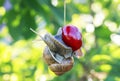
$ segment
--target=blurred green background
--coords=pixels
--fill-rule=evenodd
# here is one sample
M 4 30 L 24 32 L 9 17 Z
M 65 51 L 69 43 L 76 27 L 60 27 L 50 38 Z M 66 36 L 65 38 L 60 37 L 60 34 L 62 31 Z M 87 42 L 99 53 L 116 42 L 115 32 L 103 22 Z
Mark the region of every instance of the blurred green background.
M 64 18 L 63 13 L 63 1 L 65 0 L 0 0 L 0 81 L 120 81 L 120 0 L 66 0 L 67 2 L 67 24 L 71 24 L 77 26 L 80 30 L 82 33 L 83 39 L 83 43 L 82 50 L 84 54 L 84 56 L 79 59 L 75 59 L 74 67 L 68 72 L 61 76 L 57 76 L 52 72 L 49 70 L 42 57 L 42 53 L 45 46 L 45 42 L 41 41 L 39 37 L 29 30 L 30 27 L 34 29 L 42 35 L 43 35 L 47 32 L 51 33 L 55 35 L 59 27 L 62 27 L 64 22 L 63 23 Z

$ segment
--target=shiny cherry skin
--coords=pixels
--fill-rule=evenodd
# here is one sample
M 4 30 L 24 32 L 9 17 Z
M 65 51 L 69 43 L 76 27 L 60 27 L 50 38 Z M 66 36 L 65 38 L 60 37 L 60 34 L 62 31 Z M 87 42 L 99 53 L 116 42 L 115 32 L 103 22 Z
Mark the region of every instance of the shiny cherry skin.
M 73 51 L 75 51 L 79 49 L 82 45 L 82 36 L 80 32 L 76 26 L 70 25 L 66 25 L 68 26 L 64 26 L 62 29 L 62 38 L 63 42 L 68 46 L 71 47 Z

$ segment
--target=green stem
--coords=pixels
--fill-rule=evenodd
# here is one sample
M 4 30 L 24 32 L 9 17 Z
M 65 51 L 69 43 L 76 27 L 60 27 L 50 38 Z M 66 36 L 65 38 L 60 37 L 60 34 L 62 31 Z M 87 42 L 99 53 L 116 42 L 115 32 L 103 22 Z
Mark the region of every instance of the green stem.
M 66 0 L 64 0 L 64 25 L 66 25 Z

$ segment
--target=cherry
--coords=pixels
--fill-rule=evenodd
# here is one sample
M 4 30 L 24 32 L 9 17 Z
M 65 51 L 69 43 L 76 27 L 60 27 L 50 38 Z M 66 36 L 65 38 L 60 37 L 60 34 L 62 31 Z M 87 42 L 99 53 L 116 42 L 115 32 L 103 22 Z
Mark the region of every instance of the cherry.
M 63 41 L 66 45 L 71 47 L 73 51 L 75 51 L 79 49 L 82 45 L 82 36 L 77 27 L 72 25 L 66 25 L 68 26 L 64 26 L 62 29 L 62 39 Z

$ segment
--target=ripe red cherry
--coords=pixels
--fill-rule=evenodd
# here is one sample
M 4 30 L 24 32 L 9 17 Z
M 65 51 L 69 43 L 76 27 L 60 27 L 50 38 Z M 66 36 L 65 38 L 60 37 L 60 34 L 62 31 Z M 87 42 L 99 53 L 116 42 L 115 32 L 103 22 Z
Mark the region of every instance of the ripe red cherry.
M 79 49 L 82 45 L 82 36 L 77 27 L 72 25 L 66 25 L 68 26 L 64 26 L 62 29 L 62 39 L 66 45 L 71 47 L 73 51 L 75 51 Z

